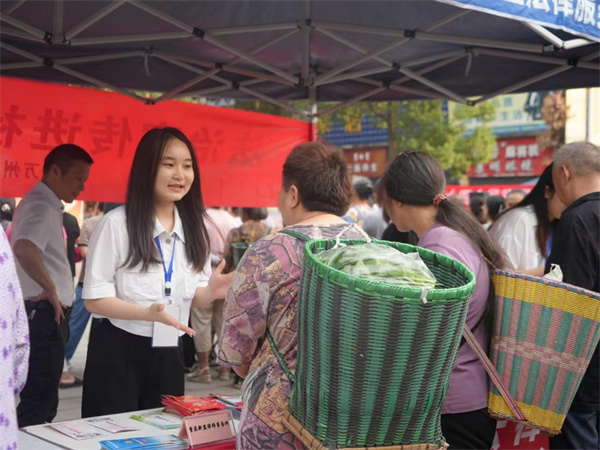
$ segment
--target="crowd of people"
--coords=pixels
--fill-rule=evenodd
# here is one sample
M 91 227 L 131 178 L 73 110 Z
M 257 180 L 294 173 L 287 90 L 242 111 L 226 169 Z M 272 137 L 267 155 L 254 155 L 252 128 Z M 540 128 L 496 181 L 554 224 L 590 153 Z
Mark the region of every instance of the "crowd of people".
M 161 394 L 184 395 L 186 364 L 191 382 L 211 383 L 210 354 L 216 347 L 217 377 L 242 386 L 244 405 L 238 433 L 239 449 L 303 448 L 302 442 L 283 425 L 282 417 L 290 402 L 291 383 L 273 350 L 274 344 L 290 369 L 295 370 L 298 348 L 297 299 L 304 259 L 304 241 L 279 231 L 263 208 L 242 208 L 238 217 L 224 208 L 205 208 L 200 185 L 200 168 L 191 142 L 181 131 L 168 127 L 149 130 L 138 144 L 130 171 L 125 204 L 109 211 L 97 204 L 77 231 L 65 218 L 63 202 L 71 202 L 81 194 L 94 162 L 85 150 L 73 144 L 60 145 L 45 157 L 43 178 L 22 199 L 11 218 L 10 248 L 4 232 L 0 230 L 1 312 L 0 346 L 5 349 L 0 374 L 0 428 L 6 422 L 7 433 L 1 432 L 0 443 L 9 448 L 17 443 L 16 428 L 53 421 L 57 411 L 59 388 L 83 384 L 82 417 L 87 417 L 161 407 Z M 476 284 L 465 322 L 485 352 L 489 347 L 493 294 L 491 271 L 506 268 L 542 277 L 554 263 L 561 266 L 565 282 L 600 292 L 600 148 L 590 143 L 572 143 L 560 148 L 530 193 L 511 191 L 506 198 L 476 196 L 467 209 L 462 200 L 445 197 L 446 175 L 436 158 L 418 151 L 401 153 L 392 161 L 378 184 L 361 177 L 351 181 L 342 151 L 317 141 L 296 146 L 285 160 L 278 204 L 283 226 L 313 239 L 336 237 L 359 239 L 371 237 L 416 244 L 460 261 L 475 274 Z M 478 357 L 467 344 L 460 346 L 442 410 L 442 433 L 452 449 L 491 449 L 497 422 L 487 414 L 488 377 Z M 560 435 L 550 440 L 553 449 L 600 448 L 600 364 L 597 347 Z M 93 318 L 83 381 L 70 374 L 68 366 L 91 314 Z M 193 338 L 194 364 L 184 361 L 183 344 L 185 334 Z M 74 290 L 72 264 L 78 257 L 85 264 Z M 77 253 L 66 251 L 78 239 Z M 13 394 L 20 392 L 20 403 L 15 407 Z

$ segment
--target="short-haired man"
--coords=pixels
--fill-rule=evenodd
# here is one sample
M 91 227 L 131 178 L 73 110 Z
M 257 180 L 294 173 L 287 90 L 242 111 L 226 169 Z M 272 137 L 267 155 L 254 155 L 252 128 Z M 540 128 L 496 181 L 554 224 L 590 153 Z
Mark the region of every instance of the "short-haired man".
M 512 208 L 521 202 L 525 198 L 526 194 L 525 190 L 519 189 L 513 189 L 507 193 L 505 201 L 505 209 L 507 210 Z
M 561 147 L 554 156 L 553 179 L 557 195 L 567 207 L 562 214 L 560 222 L 555 232 L 551 253 L 547 263 L 546 272 L 550 269 L 550 264 L 557 264 L 562 268 L 564 282 L 597 292 L 600 290 L 600 148 L 588 142 L 576 142 Z M 599 350 L 597 346 L 569 411 L 560 434 L 550 440 L 550 449 L 600 449 L 600 365 Z
M 51 422 L 56 414 L 58 403 L 58 386 L 63 367 L 65 345 L 68 335 L 68 327 L 64 309 L 72 304 L 74 295 L 72 274 L 65 250 L 63 235 L 63 201 L 70 203 L 84 190 L 84 184 L 88 177 L 93 160 L 85 150 L 73 144 L 63 144 L 52 150 L 44 160 L 43 177 L 22 199 L 15 211 L 12 228 L 12 247 L 18 263 L 17 271 L 22 290 L 29 322 L 31 349 L 27 382 L 20 396 L 20 402 L 17 408 L 17 416 L 20 427 Z

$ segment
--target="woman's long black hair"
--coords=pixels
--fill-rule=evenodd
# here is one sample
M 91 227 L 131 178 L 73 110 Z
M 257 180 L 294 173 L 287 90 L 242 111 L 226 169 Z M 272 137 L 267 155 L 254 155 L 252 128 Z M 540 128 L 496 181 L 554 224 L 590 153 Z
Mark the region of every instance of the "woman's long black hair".
M 428 206 L 433 204 L 434 199 L 437 195 L 445 192 L 446 183 L 444 171 L 437 160 L 431 155 L 421 152 L 405 152 L 398 155 L 387 170 L 383 177 L 386 196 L 404 204 Z M 435 220 L 459 233 L 472 243 L 482 255 L 490 271 L 505 268 L 506 256 L 498 245 L 492 241 L 487 232 L 477 220 L 462 207 L 445 200 L 440 203 Z M 484 316 L 484 324 L 487 329 L 492 330 L 494 292 L 490 280 L 490 288 Z
M 548 201 L 545 196 L 545 191 L 547 186 L 555 195 L 555 189 L 552 177 L 552 173 L 553 163 L 551 163 L 542 173 L 533 189 L 524 197 L 522 201 L 509 210 L 504 211 L 497 217 L 496 222 L 508 212 L 514 209 L 525 207 L 532 205 L 537 219 L 536 239 L 541 255 L 547 259 L 547 245 L 549 237 L 552 231 L 552 225 L 549 219 L 549 214 Z
M 383 179 L 386 195 L 399 202 L 411 205 L 417 205 L 428 206 L 433 204 L 434 197 L 445 192 L 446 185 L 444 172 L 436 159 L 431 155 L 420 152 L 405 152 L 398 155 L 387 170 Z M 472 242 L 476 249 L 481 252 L 490 270 L 504 268 L 505 262 L 504 254 L 497 244 L 492 241 L 483 227 L 464 209 L 448 201 L 442 201 L 437 212 L 436 221 L 456 231 Z
M 130 268 L 142 263 L 142 270 L 146 271 L 149 265 L 161 262 L 153 237 L 155 223 L 154 188 L 159 166 L 165 149 L 168 143 L 175 139 L 179 140 L 187 146 L 191 154 L 194 179 L 189 192 L 179 201 L 175 202 L 182 224 L 185 237 L 185 247 L 187 258 L 196 271 L 202 271 L 209 254 L 208 236 L 204 223 L 205 211 L 201 191 L 200 175 L 196 155 L 191 142 L 180 130 L 170 127 L 150 129 L 141 139 L 136 150 L 130 172 L 125 206 L 129 239 L 128 255 L 124 265 Z

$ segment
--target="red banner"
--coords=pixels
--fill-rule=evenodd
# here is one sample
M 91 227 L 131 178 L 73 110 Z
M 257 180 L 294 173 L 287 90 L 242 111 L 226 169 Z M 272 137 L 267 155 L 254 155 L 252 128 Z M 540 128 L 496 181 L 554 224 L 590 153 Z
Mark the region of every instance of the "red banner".
M 526 138 L 504 139 L 497 139 L 495 153 L 491 162 L 479 164 L 470 169 L 467 173 L 468 177 L 473 178 L 504 177 L 523 177 L 540 175 L 546 167 L 552 160 L 552 154 L 550 149 L 545 149 L 539 148 L 535 137 L 524 137 Z
M 521 189 L 528 193 L 533 187 L 532 185 L 489 185 L 471 186 L 449 185 L 446 188 L 446 196 L 455 195 L 460 197 L 468 208 L 469 202 L 469 194 L 474 193 L 486 193 L 489 195 L 500 195 L 504 198 L 512 189 Z
M 181 129 L 193 143 L 199 162 L 204 199 L 208 206 L 276 206 L 281 183 L 281 173 L 283 162 L 293 147 L 309 140 L 309 124 L 301 121 L 258 113 L 172 101 L 149 106 L 123 95 L 96 90 L 20 80 L 2 77 L 0 81 L 1 148 L 0 161 L 0 197 L 22 197 L 42 175 L 43 159 L 50 150 L 61 143 L 74 143 L 86 149 L 95 160 L 90 176 L 80 200 L 117 202 L 124 201 L 128 175 L 137 143 L 147 130 L 156 126 L 172 126 Z

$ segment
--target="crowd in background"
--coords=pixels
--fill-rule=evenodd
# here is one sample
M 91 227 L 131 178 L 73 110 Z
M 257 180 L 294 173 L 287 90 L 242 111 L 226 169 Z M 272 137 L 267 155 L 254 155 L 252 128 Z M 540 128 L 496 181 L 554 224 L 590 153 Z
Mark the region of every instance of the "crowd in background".
M 94 161 L 84 149 L 70 144 L 61 145 L 46 156 L 43 177 L 17 206 L 2 202 L 2 229 L 0 233 L 2 282 L 11 281 L 2 291 L 2 319 L 13 325 L 13 335 L 0 335 L 10 346 L 14 370 L 8 381 L 14 393 L 21 392 L 16 414 L 19 426 L 52 422 L 57 410 L 59 389 L 83 384 L 83 417 L 157 407 L 162 394 L 184 395 L 184 371 L 191 382 L 211 383 L 214 375 L 244 389 L 244 410 L 238 434 L 239 448 L 302 448 L 301 442 L 280 422 L 291 392 L 289 378 L 275 352 L 293 369 L 297 356 L 296 299 L 303 262 L 303 239 L 278 232 L 284 227 L 307 239 L 335 237 L 362 239 L 367 237 L 416 244 L 462 261 L 478 279 L 465 321 L 484 350 L 488 349 L 490 331 L 484 323 L 491 290 L 490 271 L 507 268 L 537 276 L 545 275 L 553 264 L 560 264 L 566 281 L 597 292 L 600 266 L 600 149 L 590 143 L 574 143 L 560 148 L 531 191 L 513 190 L 505 196 L 472 195 L 468 207 L 459 197 L 445 197 L 446 175 L 435 157 L 421 152 L 404 152 L 395 158 L 380 181 L 359 177 L 350 180 L 342 151 L 318 142 L 297 146 L 286 159 L 277 214 L 269 215 L 265 208 L 204 208 L 200 186 L 200 171 L 191 142 L 176 128 L 151 129 L 140 141 L 134 157 L 124 206 L 89 203 L 82 226 L 64 210 L 63 202 L 71 202 L 81 193 Z M 471 348 L 460 347 L 442 414 L 442 431 L 451 448 L 491 448 L 496 422 L 487 415 L 487 375 Z M 598 348 L 560 436 L 551 440 L 551 448 L 583 448 L 599 436 Z M 83 381 L 69 373 L 69 364 L 90 317 L 94 316 Z M 0 414 L 15 426 L 15 406 L 3 397 Z M 81 276 L 74 282 L 76 261 L 83 261 Z M 15 435 L 2 435 L 11 446 Z M 211 361 L 219 364 L 211 371 Z

